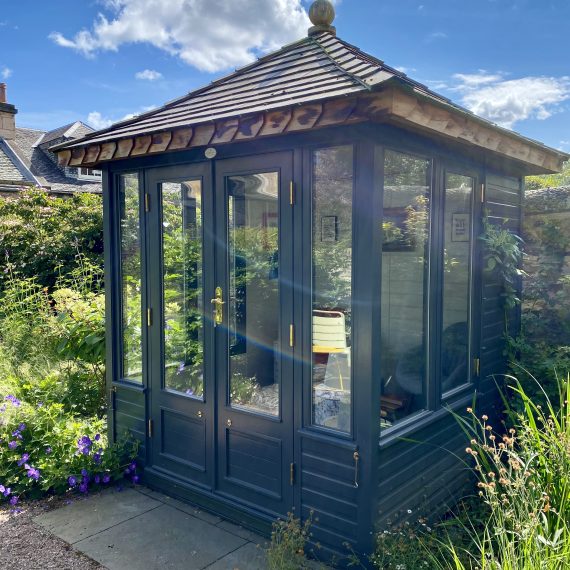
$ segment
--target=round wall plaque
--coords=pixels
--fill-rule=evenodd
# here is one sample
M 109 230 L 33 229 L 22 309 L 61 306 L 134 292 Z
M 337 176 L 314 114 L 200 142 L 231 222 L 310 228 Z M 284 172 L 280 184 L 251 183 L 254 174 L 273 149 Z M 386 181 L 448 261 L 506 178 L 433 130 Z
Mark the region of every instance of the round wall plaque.
M 217 154 L 217 150 L 215 148 L 211 147 L 210 147 L 205 150 L 205 156 L 207 159 L 211 159 L 215 158 Z

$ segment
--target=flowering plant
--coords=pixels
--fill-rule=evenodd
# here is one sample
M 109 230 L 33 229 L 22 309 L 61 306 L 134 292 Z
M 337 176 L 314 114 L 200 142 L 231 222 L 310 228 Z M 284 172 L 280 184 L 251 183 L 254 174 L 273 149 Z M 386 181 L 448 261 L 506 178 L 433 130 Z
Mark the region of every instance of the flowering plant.
M 62 493 L 72 488 L 85 493 L 92 487 L 103 486 L 126 476 L 136 483 L 138 478 L 134 461 L 138 446 L 128 437 L 109 447 L 103 434 L 104 420 L 82 419 L 70 416 L 64 412 L 62 405 L 53 403 L 34 406 L 19 399 L 15 394 L 6 394 L 0 406 L 0 501 L 9 501 L 13 506 L 23 494 L 33 499 L 49 492 Z

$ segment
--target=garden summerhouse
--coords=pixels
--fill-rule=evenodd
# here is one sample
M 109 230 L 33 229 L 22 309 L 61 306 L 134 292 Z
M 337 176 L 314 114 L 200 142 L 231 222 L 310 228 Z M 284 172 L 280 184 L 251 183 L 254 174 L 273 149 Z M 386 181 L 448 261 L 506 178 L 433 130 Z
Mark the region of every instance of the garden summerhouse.
M 465 489 L 465 469 L 454 453 L 464 453 L 464 436 L 448 410 L 465 410 L 477 392 L 481 408 L 490 410 L 496 399 L 491 375 L 505 370 L 502 341 L 506 325 L 517 328 L 516 314 L 507 320 L 496 273 L 483 271 L 482 233 L 484 220 L 519 233 L 524 176 L 558 171 L 566 155 L 483 120 L 336 36 L 331 3 L 319 0 L 311 8 L 312 27 L 305 38 L 166 105 L 57 148 L 60 165 L 103 170 L 106 267 L 109 430 L 113 440 L 128 430 L 139 439 L 145 484 L 265 532 L 273 521 L 293 510 L 304 519 L 314 512 L 312 532 L 324 555 L 371 551 L 374 529 L 411 512 L 429 515 L 442 511 Z

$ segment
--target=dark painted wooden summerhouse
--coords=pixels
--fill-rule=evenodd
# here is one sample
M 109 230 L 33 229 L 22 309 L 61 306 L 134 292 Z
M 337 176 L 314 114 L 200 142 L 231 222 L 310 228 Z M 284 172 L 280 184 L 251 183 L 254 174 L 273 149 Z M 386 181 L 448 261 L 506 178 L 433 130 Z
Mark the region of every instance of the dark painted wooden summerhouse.
M 490 409 L 496 399 L 491 375 L 504 371 L 503 340 L 505 319 L 500 283 L 482 269 L 482 220 L 519 232 L 524 175 L 558 171 L 566 155 L 483 120 L 336 36 L 331 3 L 319 0 L 310 8 L 313 25 L 307 37 L 165 106 L 57 148 L 61 165 L 103 170 L 106 253 L 109 427 L 112 440 L 129 431 L 140 440 L 145 483 L 255 529 L 268 531 L 271 522 L 292 510 L 304 519 L 314 512 L 313 538 L 327 555 L 371 551 L 374 529 L 413 514 L 433 515 L 445 509 L 465 488 L 466 471 L 454 453 L 464 453 L 464 437 L 448 410 L 464 410 L 478 393 L 480 409 Z

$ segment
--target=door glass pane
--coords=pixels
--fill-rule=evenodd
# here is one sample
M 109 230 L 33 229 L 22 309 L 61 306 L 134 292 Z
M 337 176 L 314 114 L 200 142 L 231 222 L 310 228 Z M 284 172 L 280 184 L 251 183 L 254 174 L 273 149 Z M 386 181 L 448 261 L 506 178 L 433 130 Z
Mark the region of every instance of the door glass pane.
M 442 394 L 469 381 L 469 355 L 470 287 L 472 236 L 472 199 L 474 184 L 474 178 L 448 173 L 446 177 L 445 210 L 444 272 L 443 279 L 443 319 L 441 373 Z
M 351 426 L 351 341 L 352 309 L 352 207 L 353 181 L 353 146 L 344 146 L 315 151 L 313 158 L 313 186 L 312 190 L 313 208 L 312 256 L 313 262 L 312 363 L 313 424 L 349 433 Z
M 180 183 L 162 183 L 162 224 L 164 339 L 165 387 L 201 399 L 204 390 L 203 367 L 204 312 L 203 307 L 203 243 L 202 184 L 200 180 L 192 180 Z
M 426 344 L 429 254 L 430 209 L 430 161 L 402 153 L 386 150 L 384 162 L 384 192 L 382 229 L 383 233 L 381 300 L 381 377 L 382 387 L 381 410 L 381 425 L 386 428 L 426 407 L 427 348 Z M 377 150 L 377 164 L 381 164 L 381 149 Z
M 121 285 L 122 313 L 122 378 L 130 381 L 142 383 L 142 335 L 141 260 L 140 206 L 138 173 L 122 174 L 119 178 L 120 241 Z
M 279 266 L 279 210 L 278 206 L 279 188 L 279 175 L 275 172 L 228 177 L 228 233 L 229 279 L 228 315 L 230 402 L 232 407 L 250 410 L 275 416 L 279 416 L 280 339 Z

